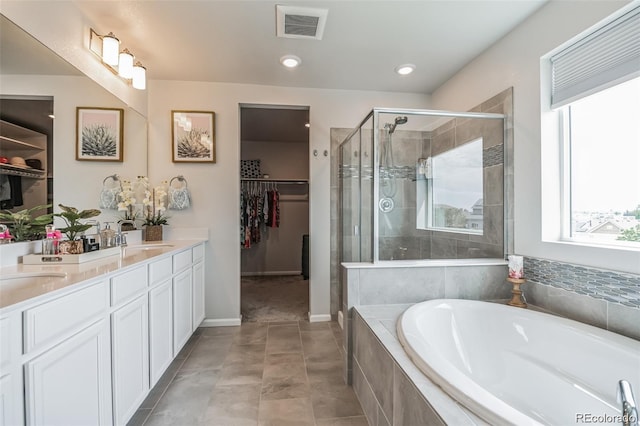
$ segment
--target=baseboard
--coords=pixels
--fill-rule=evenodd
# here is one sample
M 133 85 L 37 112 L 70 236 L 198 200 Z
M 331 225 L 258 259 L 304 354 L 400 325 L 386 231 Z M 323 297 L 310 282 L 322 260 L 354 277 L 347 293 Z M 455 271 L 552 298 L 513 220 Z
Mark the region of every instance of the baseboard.
M 245 277 L 252 276 L 285 276 L 302 275 L 302 271 L 261 271 L 259 272 L 243 272 L 242 271 L 241 276 Z
M 238 318 L 234 318 L 214 319 L 205 319 L 200 325 L 200 327 L 213 327 L 236 326 L 241 326 L 241 317 Z
M 344 318 L 343 320 L 343 315 L 342 311 L 338 311 L 338 316 L 337 321 L 341 329 L 344 329 L 344 323 L 343 325 Z
M 329 314 L 311 315 L 309 312 L 309 322 L 313 323 L 314 322 L 330 322 L 331 320 L 331 315 Z

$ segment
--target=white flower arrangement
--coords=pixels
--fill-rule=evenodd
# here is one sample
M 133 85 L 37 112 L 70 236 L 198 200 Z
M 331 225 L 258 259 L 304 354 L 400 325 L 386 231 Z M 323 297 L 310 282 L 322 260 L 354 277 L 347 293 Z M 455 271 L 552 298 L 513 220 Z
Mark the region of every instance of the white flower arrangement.
M 124 179 L 121 182 L 121 190 L 118 194 L 118 211 L 123 211 L 124 213 L 122 219 L 127 220 L 134 220 L 137 218 L 138 214 L 135 207 L 136 203 L 135 192 L 132 184 L 130 180 Z

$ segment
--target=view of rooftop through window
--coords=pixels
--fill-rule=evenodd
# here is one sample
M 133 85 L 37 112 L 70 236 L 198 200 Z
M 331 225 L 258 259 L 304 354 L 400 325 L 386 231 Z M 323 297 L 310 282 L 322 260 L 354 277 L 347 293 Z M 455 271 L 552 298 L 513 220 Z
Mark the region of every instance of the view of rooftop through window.
M 571 238 L 578 240 L 598 243 L 619 244 L 640 247 L 640 78 L 636 78 L 572 103 L 569 107 L 571 172 L 570 176 Z

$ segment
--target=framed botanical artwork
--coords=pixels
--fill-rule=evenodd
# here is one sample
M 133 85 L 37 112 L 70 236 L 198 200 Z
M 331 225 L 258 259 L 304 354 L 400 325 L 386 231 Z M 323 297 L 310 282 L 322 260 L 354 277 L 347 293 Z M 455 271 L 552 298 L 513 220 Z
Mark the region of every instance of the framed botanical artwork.
M 106 161 L 123 162 L 123 132 L 124 110 L 116 108 L 77 107 L 76 114 L 76 160 L 91 161 Z
M 203 111 L 172 111 L 172 162 L 179 162 L 202 163 L 216 163 L 215 146 L 215 113 Z

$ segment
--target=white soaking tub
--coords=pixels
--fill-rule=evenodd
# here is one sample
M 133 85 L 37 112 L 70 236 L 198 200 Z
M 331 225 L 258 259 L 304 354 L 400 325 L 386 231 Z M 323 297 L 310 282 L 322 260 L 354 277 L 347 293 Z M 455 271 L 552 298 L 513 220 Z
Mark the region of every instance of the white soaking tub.
M 589 325 L 543 313 L 490 302 L 440 299 L 419 303 L 409 308 L 397 322 L 398 338 L 413 362 L 434 382 L 440 386 L 453 398 L 491 424 L 539 425 L 563 425 L 595 423 L 620 424 L 621 410 L 616 395 L 619 380 L 624 379 L 631 383 L 637 398 L 640 392 L 640 342 Z

